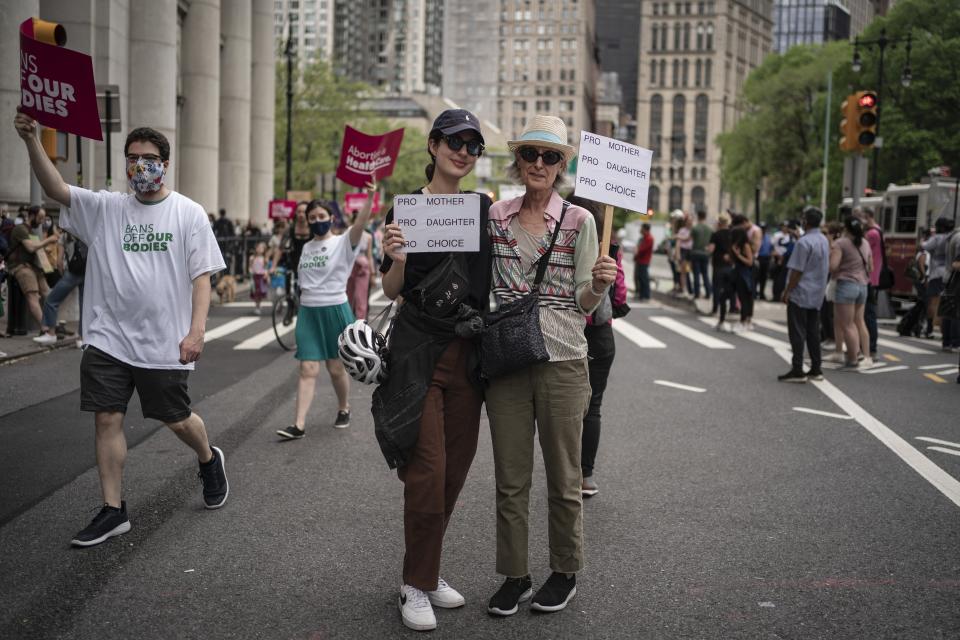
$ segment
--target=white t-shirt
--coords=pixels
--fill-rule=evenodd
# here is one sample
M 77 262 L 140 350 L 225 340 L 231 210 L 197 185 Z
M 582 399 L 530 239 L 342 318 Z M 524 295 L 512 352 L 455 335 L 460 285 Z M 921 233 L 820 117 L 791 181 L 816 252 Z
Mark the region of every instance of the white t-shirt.
M 350 247 L 349 231 L 341 235 L 333 235 L 325 241 L 311 240 L 304 245 L 298 268 L 299 281 L 301 289 L 301 303 L 306 306 L 316 307 L 340 305 L 347 302 L 346 285 L 362 243 L 356 248 Z
M 185 365 L 179 362 L 179 344 L 190 331 L 192 308 L 192 280 L 201 275 L 225 269 L 225 264 L 204 208 L 176 191 L 157 204 L 142 204 L 134 195 L 105 191 L 95 192 L 71 185 L 71 206 L 61 216 L 60 226 L 89 245 L 83 305 L 83 341 L 132 366 L 153 369 L 194 369 L 193 362 Z

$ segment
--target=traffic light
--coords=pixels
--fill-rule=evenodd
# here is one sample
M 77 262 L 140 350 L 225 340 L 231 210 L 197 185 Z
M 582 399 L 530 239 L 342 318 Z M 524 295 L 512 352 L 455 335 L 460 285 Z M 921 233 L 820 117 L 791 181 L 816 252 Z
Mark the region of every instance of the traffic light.
M 856 94 L 857 98 L 857 120 L 858 126 L 857 139 L 859 146 L 863 149 L 871 148 L 876 140 L 878 116 L 877 113 L 878 106 L 877 95 L 871 91 L 861 91 Z
M 839 144 L 841 150 L 851 152 L 861 152 L 872 147 L 876 139 L 877 111 L 878 105 L 876 93 L 869 91 L 859 91 L 848 96 L 841 105 L 842 118 L 840 122 L 840 128 L 841 136 Z

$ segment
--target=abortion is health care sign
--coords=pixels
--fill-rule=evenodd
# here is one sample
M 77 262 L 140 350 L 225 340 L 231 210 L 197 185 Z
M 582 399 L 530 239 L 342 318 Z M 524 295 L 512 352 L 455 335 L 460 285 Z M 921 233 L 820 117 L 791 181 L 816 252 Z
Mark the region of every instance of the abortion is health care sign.
M 391 175 L 396 163 L 404 133 L 404 129 L 395 130 L 382 135 L 368 135 L 346 125 L 340 157 L 340 161 L 336 174 L 337 178 L 350 185 L 363 188 L 371 181 L 379 181 Z
M 575 192 L 577 196 L 629 210 L 646 214 L 652 151 L 647 149 L 588 132 L 581 132 Z
M 462 194 L 415 194 L 394 196 L 394 221 L 402 230 L 406 244 L 404 248 L 407 253 L 446 251 L 453 252 L 479 252 L 481 202 L 479 193 Z
M 91 57 L 83 54 L 37 40 L 34 36 L 34 22 L 32 18 L 20 24 L 20 53 L 21 111 L 46 127 L 96 140 L 102 140 L 101 122 L 97 106 L 96 91 Z

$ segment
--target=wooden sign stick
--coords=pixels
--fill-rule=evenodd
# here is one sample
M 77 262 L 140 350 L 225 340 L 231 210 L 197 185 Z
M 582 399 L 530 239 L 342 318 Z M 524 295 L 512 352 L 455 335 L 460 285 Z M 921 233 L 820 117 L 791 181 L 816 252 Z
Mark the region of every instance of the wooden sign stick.
M 607 204 L 605 208 L 601 247 L 600 255 L 609 255 L 609 250 L 611 242 L 613 218 L 614 206 Z

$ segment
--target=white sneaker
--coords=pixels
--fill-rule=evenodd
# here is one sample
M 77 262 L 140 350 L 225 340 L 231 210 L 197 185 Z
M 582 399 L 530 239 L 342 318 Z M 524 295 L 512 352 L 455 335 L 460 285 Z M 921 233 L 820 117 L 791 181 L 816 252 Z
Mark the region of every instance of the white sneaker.
M 738 322 L 737 323 L 733 325 L 732 332 L 735 333 L 741 333 L 748 330 L 746 326 L 742 323 Z
M 39 336 L 33 338 L 33 341 L 39 344 L 44 345 L 49 345 L 57 343 L 57 338 L 55 335 L 44 333 Z
M 465 598 L 457 591 L 451 587 L 441 578 L 438 581 L 438 585 L 436 590 L 426 592 L 430 603 L 434 606 L 442 608 L 457 608 L 465 605 Z
M 436 629 L 437 624 L 435 615 L 429 599 L 426 593 L 414 587 L 404 584 L 401 588 L 398 603 L 404 625 L 411 629 L 419 631 L 426 631 Z
M 252 314 L 256 316 L 257 316 L 261 315 L 261 311 L 260 309 L 255 307 L 252 311 Z

